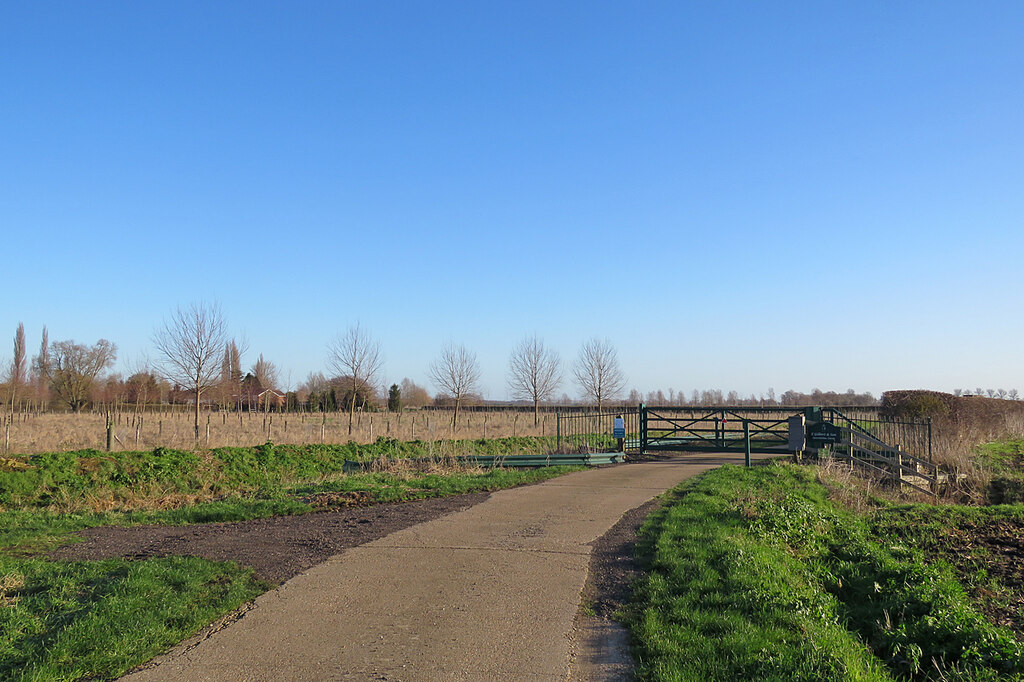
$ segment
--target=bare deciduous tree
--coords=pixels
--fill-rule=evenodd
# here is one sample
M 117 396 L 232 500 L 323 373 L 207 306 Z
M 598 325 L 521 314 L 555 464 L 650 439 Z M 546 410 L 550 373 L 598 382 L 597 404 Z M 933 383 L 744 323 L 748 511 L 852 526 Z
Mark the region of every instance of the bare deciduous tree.
M 422 407 L 431 404 L 431 397 L 425 388 L 418 385 L 409 378 L 404 378 L 400 385 L 402 400 L 403 405 L 413 407 Z
M 364 384 L 375 391 L 377 376 L 383 363 L 379 342 L 357 323 L 344 334 L 339 336 L 328 345 L 328 364 L 337 375 L 345 376 L 350 385 L 348 433 L 352 434 L 354 410 L 360 386 Z
M 609 341 L 594 338 L 583 344 L 573 370 L 573 374 L 585 398 L 597 404 L 599 410 L 603 408 L 604 403 L 617 397 L 625 386 L 626 378 L 619 366 L 616 350 Z
M 42 335 L 39 354 L 33 358 L 31 370 L 32 374 L 32 381 L 36 395 L 35 397 L 39 400 L 40 404 L 46 404 L 48 401 L 48 393 L 46 369 L 49 363 L 49 351 L 48 330 L 44 324 L 42 331 Z
M 257 361 L 251 368 L 251 373 L 259 383 L 263 390 L 277 390 L 279 385 L 279 371 L 275 364 L 269 361 L 265 360 L 262 354 L 260 354 Z
M 160 357 L 159 371 L 169 381 L 188 388 L 195 393 L 194 428 L 195 443 L 198 448 L 200 440 L 199 419 L 202 392 L 217 384 L 227 339 L 227 325 L 220 308 L 215 304 L 193 303 L 184 309 L 178 307 L 175 312 L 154 334 L 153 340 Z
M 539 404 L 551 398 L 561 382 L 560 357 L 556 351 L 545 347 L 543 340 L 535 335 L 523 339 L 513 350 L 510 357 L 507 382 L 512 398 L 532 401 L 534 408 L 535 427 L 539 422 Z
M 221 369 L 220 387 L 222 400 L 225 405 L 233 405 L 236 409 L 241 410 L 242 398 L 242 383 L 244 376 L 242 371 L 241 360 L 242 353 L 247 349 L 247 343 L 243 338 L 241 350 L 236 339 L 231 339 L 225 345 Z
M 94 346 L 78 344 L 71 340 L 52 343 L 40 367 L 55 394 L 76 413 L 88 403 L 91 388 L 98 374 L 116 361 L 116 345 L 101 338 Z
M 14 339 L 14 353 L 9 372 L 10 394 L 10 405 L 11 415 L 14 414 L 18 389 L 25 383 L 27 376 L 26 347 L 25 334 L 23 323 L 19 323 Z
M 475 354 L 467 350 L 464 345 L 455 346 L 452 342 L 443 348 L 441 353 L 430 366 L 429 373 L 431 379 L 439 391 L 447 394 L 453 398 L 455 406 L 451 426 L 454 433 L 461 404 L 466 396 L 474 390 L 479 380 L 480 374 L 480 368 Z

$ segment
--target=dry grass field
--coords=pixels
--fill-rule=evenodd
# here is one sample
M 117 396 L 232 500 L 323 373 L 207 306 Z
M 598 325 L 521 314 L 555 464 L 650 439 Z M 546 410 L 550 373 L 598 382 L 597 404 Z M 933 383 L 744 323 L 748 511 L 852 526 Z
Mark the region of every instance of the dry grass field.
M 239 413 L 215 412 L 201 415 L 200 445 L 205 448 L 258 445 L 270 441 L 281 444 L 344 443 L 351 441 L 367 444 L 382 436 L 401 440 L 471 439 L 517 436 L 554 436 L 557 420 L 553 413 L 541 415 L 539 424 L 535 427 L 532 411 L 461 412 L 456 430 L 452 434 L 450 410 L 396 412 L 356 413 L 350 436 L 347 413 Z M 104 450 L 106 446 L 106 416 L 99 413 L 15 414 L 10 426 L 7 453 L 15 455 L 86 449 Z M 158 447 L 190 449 L 194 446 L 193 415 L 177 411 L 139 413 L 126 412 L 116 415 L 112 450 L 148 450 Z

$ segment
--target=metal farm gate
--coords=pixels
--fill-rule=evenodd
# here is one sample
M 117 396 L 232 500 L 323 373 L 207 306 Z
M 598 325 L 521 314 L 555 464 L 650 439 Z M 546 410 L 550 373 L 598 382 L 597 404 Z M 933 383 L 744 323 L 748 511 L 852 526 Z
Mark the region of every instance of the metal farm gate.
M 645 451 L 730 452 L 745 452 L 749 440 L 750 452 L 786 454 L 789 450 L 789 419 L 795 412 L 773 408 L 651 408 L 641 405 L 641 439 L 640 450 Z
M 876 408 L 848 408 L 846 413 L 832 407 L 649 407 L 641 403 L 637 408 L 561 413 L 557 414 L 556 453 L 588 453 L 617 451 L 636 454 L 663 452 L 744 452 L 749 466 L 751 454 L 790 455 L 799 460 L 806 456 L 817 461 L 841 461 L 877 476 L 932 495 L 947 478 L 931 460 L 931 423 L 895 420 L 880 417 Z
M 931 460 L 931 421 L 918 422 L 883 419 L 873 410 L 852 407 L 848 416 L 836 408 L 816 407 L 793 408 L 771 407 L 667 407 L 649 408 L 642 404 L 639 408 L 639 452 L 745 452 L 749 466 L 751 453 L 784 455 L 790 454 L 799 459 L 805 454 L 813 458 L 837 460 L 932 495 L 947 478 Z

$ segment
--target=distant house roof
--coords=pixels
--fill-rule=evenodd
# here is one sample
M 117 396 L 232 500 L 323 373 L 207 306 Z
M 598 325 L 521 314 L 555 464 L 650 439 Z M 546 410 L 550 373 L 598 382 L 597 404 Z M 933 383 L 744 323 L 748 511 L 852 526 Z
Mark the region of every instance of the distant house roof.
M 262 397 L 267 394 L 271 394 L 276 397 L 282 398 L 286 397 L 285 394 L 279 392 L 273 389 L 268 389 L 258 394 L 258 397 Z

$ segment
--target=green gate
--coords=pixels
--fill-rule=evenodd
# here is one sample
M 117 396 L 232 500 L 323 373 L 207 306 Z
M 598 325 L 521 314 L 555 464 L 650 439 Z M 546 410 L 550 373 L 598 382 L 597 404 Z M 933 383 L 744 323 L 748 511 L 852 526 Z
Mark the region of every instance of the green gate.
M 641 404 L 641 451 L 745 452 L 749 438 L 750 453 L 785 454 L 789 453 L 789 418 L 803 412 L 776 408 L 701 408 L 664 408 L 652 409 Z
M 801 456 L 803 452 L 818 460 L 839 460 L 923 492 L 932 494 L 948 479 L 931 460 L 931 422 L 913 422 L 884 419 L 862 415 L 848 416 L 835 408 L 809 407 L 787 409 L 778 407 L 695 408 L 679 407 L 650 409 L 642 403 L 639 407 L 639 452 L 679 451 L 686 452 L 745 452 L 748 467 L 751 453 Z

